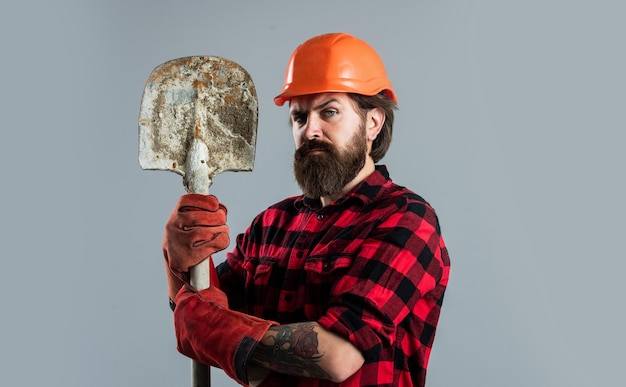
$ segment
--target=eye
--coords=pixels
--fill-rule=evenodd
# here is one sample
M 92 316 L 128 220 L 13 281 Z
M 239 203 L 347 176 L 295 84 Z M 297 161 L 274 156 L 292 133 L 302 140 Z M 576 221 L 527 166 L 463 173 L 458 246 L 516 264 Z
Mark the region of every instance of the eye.
M 328 118 L 335 116 L 337 114 L 337 110 L 333 109 L 327 109 L 322 112 L 322 113 L 324 116 L 325 117 L 330 117 Z
M 306 114 L 302 113 L 295 113 L 293 114 L 292 115 L 292 122 L 301 126 L 302 125 L 307 122 L 307 118 Z

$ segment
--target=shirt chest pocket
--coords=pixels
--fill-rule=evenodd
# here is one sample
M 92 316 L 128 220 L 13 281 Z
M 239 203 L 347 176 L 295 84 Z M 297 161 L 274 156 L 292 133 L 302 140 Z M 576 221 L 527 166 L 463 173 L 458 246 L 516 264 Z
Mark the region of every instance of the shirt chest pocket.
M 246 272 L 246 285 L 248 286 L 257 285 L 255 286 L 264 285 L 268 285 L 270 276 L 277 263 L 277 259 L 271 258 L 253 258 L 245 261 L 243 267 Z
M 353 264 L 354 256 L 347 254 L 328 254 L 324 255 L 313 255 L 308 257 L 304 265 L 307 287 L 303 289 L 305 303 L 312 305 L 316 305 L 322 309 L 319 313 L 323 313 L 333 295 L 335 286 L 341 279 L 346 277 L 346 274 Z
M 314 255 L 307 257 L 304 268 L 308 275 L 314 277 L 326 277 L 330 278 L 343 275 L 352 265 L 354 258 L 351 254 L 328 254 L 324 255 Z

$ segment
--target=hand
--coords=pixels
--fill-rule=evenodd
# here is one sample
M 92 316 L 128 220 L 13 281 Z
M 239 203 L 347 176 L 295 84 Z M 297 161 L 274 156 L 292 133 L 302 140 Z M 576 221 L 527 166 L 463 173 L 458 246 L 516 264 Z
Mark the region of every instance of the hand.
M 188 281 L 186 274 L 190 268 L 205 260 L 213 254 L 226 248 L 229 244 L 229 231 L 226 222 L 227 208 L 220 203 L 215 196 L 198 194 L 187 194 L 181 196 L 165 227 L 165 233 L 163 241 L 163 248 L 168 284 L 168 294 L 171 302 L 182 285 Z
M 198 297 L 202 302 L 218 305 L 222 308 L 229 309 L 228 299 L 226 294 L 222 290 L 215 286 L 211 286 L 207 289 L 199 290 L 194 289 L 191 285 L 185 284 L 179 291 L 176 296 L 176 300 L 185 300 L 190 297 Z
M 277 323 L 228 309 L 228 301 L 224 293 L 213 286 L 207 289 L 198 291 L 188 285 L 184 285 L 175 298 L 177 306 L 174 311 L 174 323 L 177 341 L 177 348 L 180 353 L 202 363 L 217 366 L 242 385 L 248 385 L 250 381 L 247 370 L 251 360 L 252 352 L 269 328 Z

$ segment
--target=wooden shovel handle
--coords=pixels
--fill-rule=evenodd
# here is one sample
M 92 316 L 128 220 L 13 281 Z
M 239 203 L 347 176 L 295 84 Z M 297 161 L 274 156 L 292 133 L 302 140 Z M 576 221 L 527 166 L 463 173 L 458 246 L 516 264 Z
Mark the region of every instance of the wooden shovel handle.
M 209 265 L 209 261 L 208 259 L 191 268 L 190 269 L 190 283 L 192 287 L 198 290 L 202 290 L 210 288 Z
M 211 385 L 210 370 L 210 366 L 201 363 L 194 360 L 191 364 L 192 382 L 192 387 L 210 387 Z
M 188 152 L 186 163 L 186 173 L 183 180 L 186 190 L 192 193 L 209 194 L 209 187 L 211 183 L 208 172 L 208 149 L 205 143 L 198 138 L 194 138 L 192 145 Z M 203 290 L 210 287 L 209 264 L 208 259 L 189 269 L 190 271 L 190 283 L 196 290 Z M 210 387 L 210 367 L 195 360 L 192 360 L 191 367 L 191 375 L 192 387 Z

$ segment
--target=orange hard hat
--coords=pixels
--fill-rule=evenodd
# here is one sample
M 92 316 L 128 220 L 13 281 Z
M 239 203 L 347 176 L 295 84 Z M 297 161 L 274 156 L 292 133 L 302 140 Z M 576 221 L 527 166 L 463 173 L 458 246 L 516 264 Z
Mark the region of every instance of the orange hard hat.
M 301 44 L 293 53 L 288 64 L 281 93 L 274 98 L 275 105 L 281 106 L 295 96 L 305 95 L 326 92 L 340 92 L 355 93 L 369 96 L 378 94 L 382 91 L 390 99 L 397 103 L 397 98 L 387 77 L 383 62 L 375 50 L 365 42 L 347 33 L 332 33 L 314 37 Z

